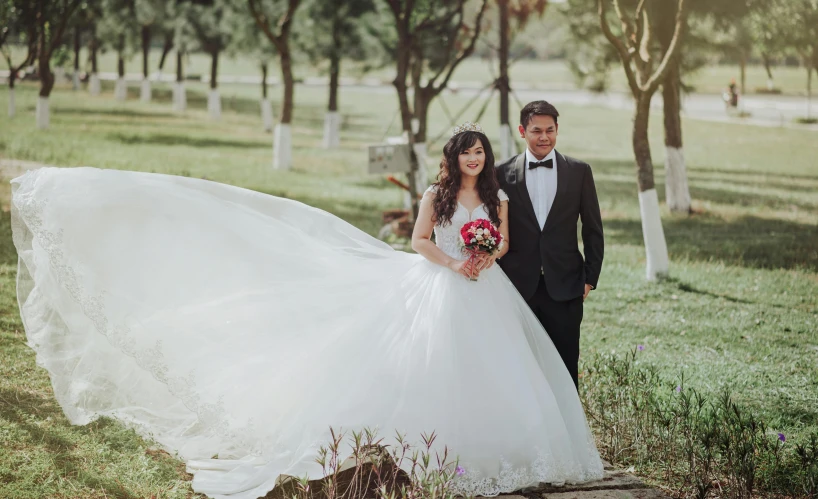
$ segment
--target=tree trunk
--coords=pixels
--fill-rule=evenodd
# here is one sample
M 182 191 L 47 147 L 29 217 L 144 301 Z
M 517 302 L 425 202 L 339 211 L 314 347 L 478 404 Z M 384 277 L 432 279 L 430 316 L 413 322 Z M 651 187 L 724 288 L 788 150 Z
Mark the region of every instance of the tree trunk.
M 99 44 L 96 35 L 96 28 L 95 25 L 92 29 L 92 37 L 90 41 L 90 54 L 89 54 L 91 66 L 91 74 L 89 77 L 89 84 L 88 88 L 91 95 L 99 95 L 101 92 L 101 84 L 98 72 L 98 60 L 97 56 Z
M 182 112 L 186 110 L 186 91 L 184 86 L 183 63 L 183 52 L 181 48 L 177 48 L 176 53 L 176 81 L 174 86 L 173 99 L 173 107 L 175 111 Z
M 280 63 L 284 88 L 284 95 L 280 123 L 289 125 L 292 121 L 294 92 L 294 79 L 292 69 L 292 62 L 288 44 L 285 39 L 284 44 L 284 49 L 280 55 Z
M 509 96 L 510 88 L 508 70 L 508 65 L 510 38 L 509 33 L 510 29 L 509 22 L 509 0 L 498 0 L 500 31 L 499 62 L 499 77 L 496 84 L 500 97 L 500 148 L 498 152 L 498 160 L 505 160 L 509 158 L 514 154 L 513 143 L 509 120 Z
M 8 114 L 9 118 L 14 117 L 16 113 L 15 90 L 16 70 L 12 68 L 9 75 L 9 93 L 8 110 Z M 8 65 L 11 67 L 11 64 Z
M 163 44 L 163 48 L 158 67 L 158 72 L 161 74 L 168 54 L 173 47 L 173 33 L 165 33 L 165 38 Z
M 340 38 L 340 20 L 336 17 L 333 22 L 333 46 L 330 57 L 330 71 L 329 94 L 328 110 L 325 116 L 324 126 L 323 147 L 329 149 L 333 149 L 340 146 L 340 116 L 338 112 L 338 96 L 339 84 L 341 39 Z
M 141 31 L 141 35 L 143 62 L 142 66 L 143 78 L 147 80 L 149 76 L 149 56 L 151 37 L 151 31 L 150 26 L 142 26 Z
M 407 142 L 410 148 L 410 171 L 408 175 L 409 193 L 409 202 L 411 210 L 412 221 L 416 221 L 419 210 L 418 197 L 419 192 L 417 180 L 419 169 L 419 162 L 414 146 L 414 135 L 412 131 L 412 113 L 409 105 L 408 90 L 406 82 L 410 57 L 408 53 L 406 35 L 399 30 L 398 55 L 396 77 L 393 82 L 398 96 L 402 129 L 407 138 Z
M 74 53 L 74 59 L 72 80 L 73 84 L 73 90 L 78 90 L 80 86 L 79 78 L 80 62 L 81 38 L 81 28 L 77 26 L 74 31 L 74 47 L 73 45 Z
M 658 197 L 655 189 L 653 169 L 648 133 L 650 106 L 651 96 L 642 92 L 637 101 L 634 121 L 633 136 L 633 149 L 637 164 L 640 209 L 644 241 L 646 250 L 646 276 L 649 281 L 660 279 L 667 276 L 669 269 L 669 258 L 660 215 Z
M 124 35 L 120 37 L 120 48 L 118 51 L 118 61 L 117 65 L 118 77 L 115 87 L 115 100 L 122 101 L 126 100 L 127 94 L 127 85 L 125 79 L 125 62 L 123 53 L 125 42 Z
M 151 37 L 151 30 L 150 26 L 142 26 L 141 31 L 142 53 L 143 58 L 142 63 L 142 67 L 143 79 L 141 83 L 140 94 L 140 100 L 143 102 L 150 102 L 151 98 L 151 86 L 149 76 L 149 57 Z
M 211 117 L 215 119 L 220 119 L 221 113 L 221 104 L 220 95 L 218 89 L 218 70 L 219 50 L 214 50 L 211 54 L 211 64 L 210 87 L 210 91 L 208 97 L 208 109 Z
M 176 82 L 179 83 L 184 81 L 183 73 L 183 54 L 181 50 L 177 50 L 176 55 Z
M 775 89 L 773 75 L 771 69 L 771 60 L 770 56 L 766 53 L 761 53 L 764 67 L 768 77 L 767 84 L 767 89 L 771 91 Z
M 273 167 L 277 169 L 290 170 L 292 165 L 292 147 L 291 124 L 293 111 L 294 87 L 294 79 L 292 71 L 292 61 L 288 42 L 285 38 L 281 40 L 282 50 L 280 50 L 280 64 L 284 86 L 284 93 L 280 120 L 274 131 L 274 150 Z
M 662 86 L 663 94 L 665 142 L 666 152 L 666 177 L 665 181 L 666 187 L 666 200 L 671 212 L 690 214 L 691 201 L 685 163 L 683 152 L 682 133 L 680 113 L 680 78 L 678 60 L 667 74 Z
M 261 106 L 261 113 L 264 131 L 269 132 L 273 130 L 273 118 L 272 105 L 268 97 L 268 88 L 267 84 L 268 66 L 266 62 L 261 62 L 261 69 L 262 74 L 261 83 L 261 89 L 262 93 Z
M 38 44 L 38 68 L 41 85 L 38 99 L 36 105 L 36 125 L 38 129 L 45 129 L 49 127 L 50 123 L 49 97 L 54 85 L 54 76 L 50 69 L 50 58 L 51 56 L 46 39 L 46 30 L 41 25 Z
M 268 99 L 268 87 L 267 83 L 268 71 L 268 67 L 267 63 L 262 63 L 261 66 L 262 77 L 261 82 L 262 99 Z

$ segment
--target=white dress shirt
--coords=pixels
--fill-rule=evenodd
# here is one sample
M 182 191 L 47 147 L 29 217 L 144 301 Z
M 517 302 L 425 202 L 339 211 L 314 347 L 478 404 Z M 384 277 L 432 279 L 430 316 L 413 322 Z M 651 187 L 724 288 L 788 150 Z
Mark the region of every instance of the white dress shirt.
M 552 207 L 557 190 L 557 168 L 556 153 L 553 149 L 546 157 L 541 160 L 536 159 L 530 150 L 526 149 L 525 156 L 525 179 L 528 192 L 533 205 L 537 220 L 541 228 L 544 227 L 547 217 Z M 552 159 L 553 168 L 537 167 L 539 168 L 529 169 L 529 162 L 534 161 L 545 161 L 549 159 Z

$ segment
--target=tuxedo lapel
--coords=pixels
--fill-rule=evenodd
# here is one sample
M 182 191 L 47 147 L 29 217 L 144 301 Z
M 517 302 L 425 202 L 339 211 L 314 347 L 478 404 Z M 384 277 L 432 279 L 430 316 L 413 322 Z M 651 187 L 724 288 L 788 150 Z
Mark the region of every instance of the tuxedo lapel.
M 539 226 L 534 209 L 527 187 L 525 177 L 526 172 L 525 163 L 526 154 L 524 153 L 518 155 L 513 165 L 515 176 L 515 185 L 524 208 L 535 225 L 535 226 Z
M 551 207 L 542 230 L 544 231 L 548 228 L 549 222 L 553 220 L 557 215 L 553 215 L 556 210 L 560 209 L 560 201 L 568 187 L 570 173 L 569 170 L 570 167 L 564 156 L 557 151 L 555 151 L 557 174 L 557 190 Z

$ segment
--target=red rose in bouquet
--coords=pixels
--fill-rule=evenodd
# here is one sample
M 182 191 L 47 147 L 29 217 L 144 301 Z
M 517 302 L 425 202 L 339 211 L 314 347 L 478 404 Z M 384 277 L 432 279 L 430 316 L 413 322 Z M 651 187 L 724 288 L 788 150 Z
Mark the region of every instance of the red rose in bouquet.
M 488 219 L 476 219 L 465 224 L 460 231 L 460 240 L 465 252 L 469 253 L 469 262 L 472 263 L 477 254 L 482 252 L 492 254 L 501 249 L 504 243 L 504 238 L 498 229 Z M 471 280 L 475 281 L 477 280 L 471 277 Z

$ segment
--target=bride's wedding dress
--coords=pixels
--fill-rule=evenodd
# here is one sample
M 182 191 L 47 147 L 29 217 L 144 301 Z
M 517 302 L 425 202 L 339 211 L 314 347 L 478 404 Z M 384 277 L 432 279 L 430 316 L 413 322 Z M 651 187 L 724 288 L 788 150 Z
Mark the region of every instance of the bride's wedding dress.
M 466 472 L 454 484 L 464 494 L 493 495 L 546 481 L 584 481 L 602 476 L 602 466 L 571 379 L 551 341 L 500 268 L 492 267 L 476 283 L 416 255 L 399 252 L 330 214 L 294 201 L 209 181 L 165 175 L 85 168 L 32 170 L 12 181 L 12 228 L 19 257 L 18 300 L 29 344 L 37 353 L 37 363 L 49 371 L 56 397 L 72 424 L 83 424 L 104 415 L 127 423 L 184 459 L 194 476 L 193 489 L 214 498 L 256 498 L 273 488 L 279 475 L 321 477 L 316 450 L 329 442 L 329 427 L 346 430 L 377 428 L 386 441 L 398 430 L 417 442 L 422 432 L 437 432 L 436 450 L 448 446 Z M 435 227 L 437 244 L 450 256 L 463 258 L 457 246 L 457 230 L 471 218 L 487 217 L 481 206 L 472 213 L 460 206 L 449 227 Z

